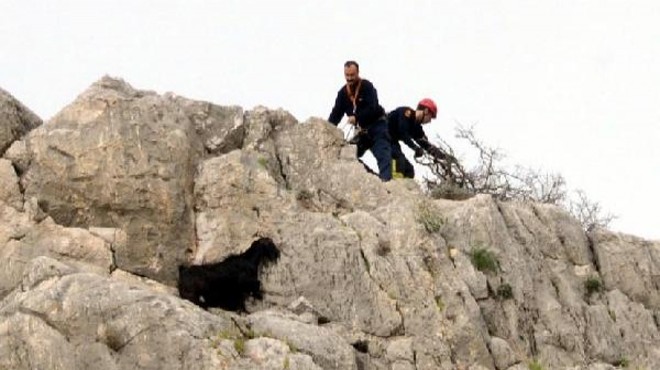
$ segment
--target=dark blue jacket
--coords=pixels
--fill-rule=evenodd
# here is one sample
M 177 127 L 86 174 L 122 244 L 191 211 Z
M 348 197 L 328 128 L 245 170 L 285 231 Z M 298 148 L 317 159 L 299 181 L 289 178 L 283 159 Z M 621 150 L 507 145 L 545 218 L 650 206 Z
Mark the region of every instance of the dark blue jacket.
M 365 79 L 362 79 L 357 94 L 355 111 L 351 98 L 348 93 L 348 90 L 345 84 L 338 92 L 335 103 L 329 116 L 328 121 L 335 125 L 339 123 L 344 115 L 351 116 L 355 116 L 359 126 L 366 127 L 377 121 L 385 115 L 383 107 L 379 105 L 377 92 L 372 83 Z
M 398 142 L 402 141 L 414 151 L 418 150 L 420 147 L 428 151 L 432 145 L 430 143 L 424 132 L 421 124 L 415 121 L 415 110 L 408 107 L 399 107 L 388 114 L 388 121 L 389 131 L 393 147 L 399 147 Z

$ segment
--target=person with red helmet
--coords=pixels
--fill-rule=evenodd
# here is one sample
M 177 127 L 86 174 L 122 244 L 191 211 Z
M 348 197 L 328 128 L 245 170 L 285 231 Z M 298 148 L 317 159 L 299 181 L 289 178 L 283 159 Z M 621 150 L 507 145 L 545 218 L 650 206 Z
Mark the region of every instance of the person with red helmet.
M 434 101 L 428 98 L 423 98 L 418 104 L 416 109 L 404 106 L 396 109 L 388 114 L 388 119 L 389 133 L 391 138 L 392 158 L 392 170 L 394 178 L 414 178 L 414 168 L 410 161 L 406 158 L 399 143 L 401 141 L 413 150 L 416 158 L 421 156 L 426 152 L 435 157 L 442 159 L 445 155 L 442 150 L 430 143 L 422 127 L 422 126 L 431 122 L 431 120 L 436 118 L 438 109 Z

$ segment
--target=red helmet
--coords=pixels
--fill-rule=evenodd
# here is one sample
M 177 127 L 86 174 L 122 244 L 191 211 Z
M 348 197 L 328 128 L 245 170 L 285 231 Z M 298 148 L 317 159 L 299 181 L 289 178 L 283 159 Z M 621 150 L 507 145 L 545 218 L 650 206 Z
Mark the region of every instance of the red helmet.
M 436 118 L 437 114 L 437 107 L 435 103 L 432 99 L 427 98 L 423 98 L 418 104 L 418 109 L 424 108 L 428 109 L 432 117 L 432 118 Z

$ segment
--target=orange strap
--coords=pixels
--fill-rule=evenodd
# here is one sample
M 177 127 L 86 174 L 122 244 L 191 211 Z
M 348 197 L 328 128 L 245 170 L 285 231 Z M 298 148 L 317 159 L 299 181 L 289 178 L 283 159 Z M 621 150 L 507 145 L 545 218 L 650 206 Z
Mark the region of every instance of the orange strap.
M 349 84 L 346 84 L 346 86 L 347 94 L 353 105 L 353 113 L 355 114 L 357 106 L 357 98 L 361 85 L 361 79 L 359 79 L 358 82 L 357 86 L 354 92 L 350 90 L 352 89 L 351 88 Z

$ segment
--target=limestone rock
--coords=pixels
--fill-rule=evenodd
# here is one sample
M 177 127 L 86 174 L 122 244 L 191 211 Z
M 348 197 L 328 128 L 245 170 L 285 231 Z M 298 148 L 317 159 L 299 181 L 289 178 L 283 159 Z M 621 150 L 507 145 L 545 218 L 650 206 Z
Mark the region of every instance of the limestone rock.
M 46 124 L 12 137 L 0 168 L 5 182 L 0 197 L 0 368 L 99 369 L 351 369 L 388 370 L 426 369 L 521 370 L 533 360 L 546 369 L 602 370 L 620 367 L 660 369 L 660 268 L 659 243 L 598 229 L 587 234 L 568 213 L 552 205 L 496 201 L 486 194 L 463 200 L 430 199 L 413 180 L 380 181 L 354 159 L 355 147 L 345 143 L 339 130 L 318 117 L 299 124 L 289 112 L 259 107 L 249 110 L 136 89 L 122 80 L 104 77 Z M 229 313 L 216 308 L 206 312 L 178 297 L 175 286 L 177 264 L 215 262 L 245 250 L 259 236 L 271 237 L 282 253 L 278 262 L 260 269 L 263 300 L 247 300 L 247 313 Z
M 492 337 L 489 346 L 494 359 L 496 368 L 499 369 L 507 369 L 512 366 L 519 361 L 519 360 L 506 341 L 500 338 L 496 337 Z
M 176 277 L 176 266 L 187 259 L 187 251 L 194 249 L 195 240 L 192 190 L 197 162 L 211 151 L 231 150 L 242 143 L 242 110 L 236 107 L 225 107 L 135 89 L 122 80 L 104 77 L 93 85 L 43 126 L 27 137 L 25 146 L 30 163 L 20 179 L 27 198 L 36 196 L 41 206 L 59 225 L 83 227 L 110 227 L 122 229 L 127 234 L 127 243 L 116 248 L 116 262 L 120 268 L 140 275 L 154 277 L 172 283 Z
M 34 224 L 27 213 L 18 212 L 13 208 L 0 203 L 0 248 L 0 297 L 4 296 L 20 282 L 27 266 L 32 259 L 41 256 L 48 256 L 71 264 L 87 271 L 108 275 L 113 267 L 112 254 L 109 246 L 106 242 L 83 229 L 73 228 L 65 228 L 54 223 L 50 218 L 38 224 Z
M 23 206 L 23 197 L 18 184 L 18 178 L 14 169 L 11 164 L 11 162 L 5 159 L 0 159 L 0 200 L 9 205 L 19 210 L 21 210 Z
M 260 311 L 249 316 L 248 319 L 251 327 L 257 334 L 271 336 L 288 343 L 299 351 L 309 355 L 324 369 L 357 369 L 353 349 L 340 337 L 331 332 L 317 326 L 302 323 L 292 319 L 286 315 L 271 311 Z
M 653 242 L 627 235 L 614 233 L 603 230 L 596 230 L 591 235 L 596 262 L 602 276 L 603 283 L 608 290 L 617 289 L 637 301 L 641 302 L 650 309 L 660 310 L 660 242 Z
M 40 118 L 10 94 L 4 90 L 0 88 L 0 155 L 4 153 L 13 142 L 21 138 L 31 130 L 43 124 Z
M 233 361 L 232 355 L 213 348 L 213 339 L 218 333 L 236 331 L 232 321 L 205 312 L 168 294 L 160 294 L 135 288 L 95 274 L 78 272 L 54 260 L 41 258 L 30 266 L 28 272 L 30 279 L 23 282 L 21 290 L 15 290 L 0 305 L 0 364 L 3 368 L 20 369 L 84 369 L 90 367 L 106 369 L 173 369 L 228 368 Z
M 248 360 L 251 367 L 246 367 L 246 369 L 255 369 L 253 368 L 280 370 L 288 369 L 311 370 L 321 370 L 322 368 L 315 364 L 311 356 L 304 354 L 293 352 L 291 348 L 284 342 L 272 338 L 262 337 L 249 340 L 245 343 L 245 356 Z

